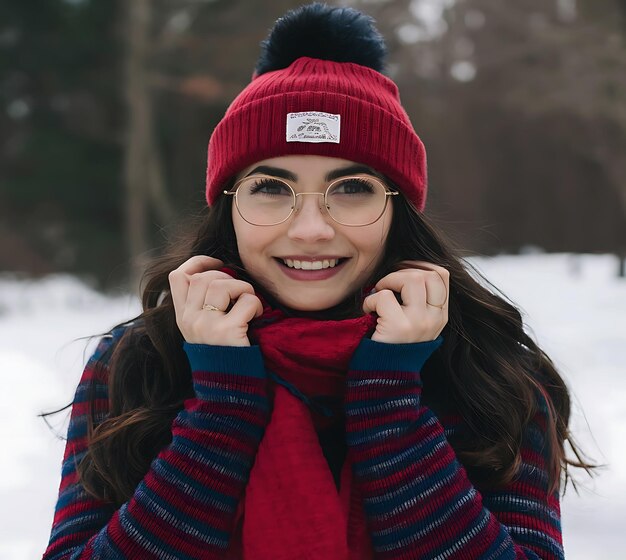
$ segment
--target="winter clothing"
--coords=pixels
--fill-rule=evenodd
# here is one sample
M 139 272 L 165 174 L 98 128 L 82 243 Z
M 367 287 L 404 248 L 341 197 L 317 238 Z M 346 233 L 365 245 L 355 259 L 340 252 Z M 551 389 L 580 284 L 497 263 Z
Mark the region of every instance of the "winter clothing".
M 412 344 L 382 344 L 368 338 L 376 325 L 372 315 L 338 322 L 285 317 L 269 308 L 249 329 L 250 347 L 220 347 L 185 343 L 195 392 L 172 422 L 172 442 L 160 451 L 132 497 L 118 509 L 88 495 L 77 479 L 77 465 L 87 452 L 87 431 L 92 381 L 96 391 L 95 424 L 108 417 L 108 376 L 96 374 L 95 364 L 119 341 L 123 328 L 104 339 L 86 367 L 74 401 L 53 528 L 45 560 L 129 559 L 361 560 L 378 559 L 562 559 L 558 494 L 548 494 L 545 441 L 547 406 L 539 395 L 539 411 L 525 431 L 518 479 L 496 492 L 480 492 L 456 457 L 449 439 L 464 430 L 460 417 L 436 413 L 422 398 L 421 368 L 444 339 Z M 315 5 L 298 22 L 311 35 L 284 24 L 289 36 L 280 53 L 297 53 L 283 65 L 270 57 L 260 65 L 250 85 L 236 98 L 213 133 L 209 144 L 206 197 L 211 206 L 233 176 L 262 159 L 292 154 L 313 154 L 351 160 L 368 166 L 395 183 L 408 200 L 421 212 L 426 201 L 426 158 L 424 148 L 401 105 L 396 84 L 379 72 L 380 60 L 345 59 L 348 50 L 334 40 L 343 36 L 358 55 L 362 44 L 380 46 L 362 15 Z M 317 49 L 335 51 L 331 58 L 309 51 L 310 36 L 318 42 Z M 271 39 L 266 50 L 273 52 L 277 43 Z
M 421 367 L 443 340 L 411 344 L 382 344 L 363 337 L 350 361 L 347 372 L 345 402 L 345 429 L 351 473 L 345 468 L 338 498 L 328 474 L 324 479 L 319 445 L 311 436 L 312 421 L 301 401 L 281 385 L 276 390 L 274 405 L 287 422 L 272 429 L 266 371 L 259 345 L 246 348 L 184 344 L 192 370 L 195 398 L 189 399 L 172 424 L 173 442 L 159 453 L 131 499 L 118 510 L 89 496 L 77 482 L 76 466 L 85 452 L 90 382 L 95 381 L 97 419 L 104 420 L 108 409 L 107 377 L 94 378 L 94 364 L 121 337 L 121 328 L 102 341 L 84 371 L 73 406 L 58 501 L 50 543 L 44 560 L 101 558 L 182 559 L 240 558 L 237 548 L 246 534 L 246 517 L 238 515 L 253 465 L 268 480 L 274 467 L 284 474 L 287 466 L 301 471 L 292 479 L 298 486 L 282 488 L 276 479 L 276 491 L 287 492 L 289 501 L 266 494 L 252 506 L 260 509 L 253 515 L 251 554 L 244 558 L 349 558 L 328 553 L 330 544 L 341 542 L 341 550 L 352 547 L 350 558 L 369 558 L 362 545 L 369 544 L 376 558 L 395 559 L 456 558 L 462 559 L 563 558 L 558 494 L 547 494 L 545 431 L 547 409 L 544 401 L 524 434 L 521 466 L 517 480 L 497 492 L 478 492 L 447 440 L 463 427 L 458 416 L 438 416 L 421 400 Z M 290 449 L 287 465 L 254 463 L 260 445 L 283 448 L 290 436 L 299 443 Z M 308 476 L 312 480 L 322 507 L 318 507 L 302 483 Z M 330 520 L 344 519 L 341 525 L 328 534 Z M 278 545 L 282 542 L 294 547 L 295 557 Z M 315 523 L 310 533 L 300 524 L 305 520 Z M 307 536 L 305 549 L 298 548 L 299 539 Z
M 423 210 L 426 198 L 426 156 L 424 148 L 400 102 L 398 89 L 393 81 L 370 68 L 356 64 L 301 57 L 287 68 L 266 73 L 254 78 L 233 102 L 211 136 L 208 151 L 206 196 L 209 206 L 213 204 L 229 179 L 251 164 L 272 157 L 297 154 L 318 155 L 346 159 L 367 165 L 393 181 L 418 210 Z
M 261 320 L 250 322 L 250 340 L 259 345 L 265 366 L 273 381 L 269 393 L 275 395 L 271 418 L 259 447 L 246 489 L 241 513 L 244 517 L 242 540 L 244 558 L 275 560 L 312 557 L 336 560 L 371 558 L 371 541 L 368 535 L 362 501 L 359 497 L 357 485 L 351 484 L 352 460 L 345 453 L 331 466 L 325 458 L 317 432 L 324 429 L 346 436 L 342 420 L 346 388 L 346 375 L 350 361 L 362 339 L 375 331 L 376 319 L 370 314 L 344 321 L 314 320 L 297 317 L 289 317 L 265 304 Z M 309 412 L 305 402 L 314 408 Z M 336 479 L 341 482 L 337 490 Z
M 213 204 L 229 180 L 248 166 L 263 159 L 289 155 L 316 155 L 346 159 L 368 166 L 395 183 L 408 200 L 420 211 L 424 209 L 427 187 L 425 149 L 401 103 L 397 85 L 382 73 L 386 51 L 384 40 L 368 16 L 350 8 L 333 8 L 315 2 L 289 12 L 277 21 L 267 40 L 262 43 L 263 48 L 250 84 L 236 97 L 215 129 L 209 143 L 206 188 L 206 198 L 209 205 Z

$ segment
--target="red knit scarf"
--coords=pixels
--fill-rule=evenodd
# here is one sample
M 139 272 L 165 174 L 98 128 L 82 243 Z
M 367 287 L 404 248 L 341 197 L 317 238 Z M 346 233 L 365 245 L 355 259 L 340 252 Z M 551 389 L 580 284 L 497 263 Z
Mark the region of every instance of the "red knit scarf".
M 249 333 L 252 342 L 260 345 L 267 371 L 280 377 L 278 383 L 271 383 L 274 397 L 272 415 L 259 448 L 239 511 L 238 528 L 231 551 L 234 557 L 250 560 L 291 560 L 295 559 L 360 560 L 373 558 L 361 500 L 352 482 L 350 453 L 343 464 L 339 493 L 319 442 L 316 429 L 324 426 L 324 416 L 312 411 L 304 401 L 316 397 L 331 397 L 342 402 L 345 391 L 345 378 L 350 360 L 362 338 L 372 332 L 375 326 L 375 319 L 369 315 L 343 321 L 323 321 L 288 317 L 264 304 L 264 315 L 252 323 Z

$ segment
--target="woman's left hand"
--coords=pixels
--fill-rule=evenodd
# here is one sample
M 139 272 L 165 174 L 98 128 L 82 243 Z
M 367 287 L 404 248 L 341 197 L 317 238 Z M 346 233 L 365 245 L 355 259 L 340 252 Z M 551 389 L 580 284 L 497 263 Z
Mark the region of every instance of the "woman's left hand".
M 375 286 L 376 292 L 366 297 L 363 306 L 364 313 L 375 312 L 378 316 L 376 329 L 371 338 L 375 341 L 387 343 L 414 343 L 434 340 L 442 331 L 448 321 L 449 285 L 449 273 L 446 268 L 423 261 L 403 261 L 400 266 L 405 267 L 382 278 Z

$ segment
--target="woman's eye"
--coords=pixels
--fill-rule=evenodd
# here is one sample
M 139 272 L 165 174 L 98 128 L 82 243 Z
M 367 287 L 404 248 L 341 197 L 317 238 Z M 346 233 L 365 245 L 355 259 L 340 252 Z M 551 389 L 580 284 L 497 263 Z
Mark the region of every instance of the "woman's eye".
M 370 182 L 365 179 L 348 179 L 339 183 L 334 187 L 333 192 L 337 194 L 369 194 L 374 192 L 375 188 Z
M 283 195 L 291 195 L 289 187 L 280 181 L 272 179 L 262 179 L 255 182 L 250 189 L 250 194 Z

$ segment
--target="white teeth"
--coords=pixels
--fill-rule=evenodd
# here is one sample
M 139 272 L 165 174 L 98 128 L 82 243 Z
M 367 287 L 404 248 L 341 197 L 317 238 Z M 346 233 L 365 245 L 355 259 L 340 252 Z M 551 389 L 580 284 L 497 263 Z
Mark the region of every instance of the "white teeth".
M 327 259 L 319 261 L 303 261 L 288 259 L 283 259 L 283 261 L 288 267 L 297 269 L 308 270 L 318 270 L 335 267 L 338 263 L 340 259 Z

